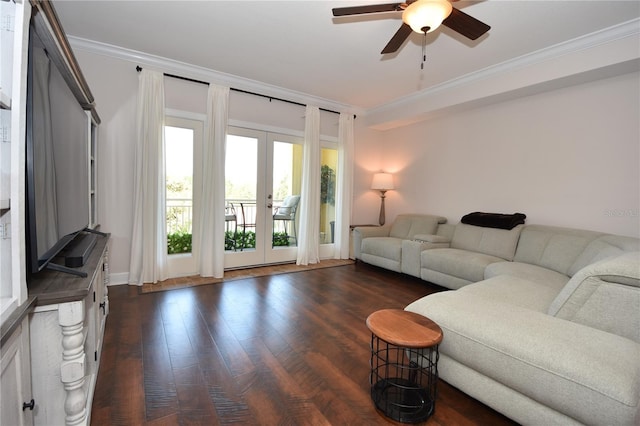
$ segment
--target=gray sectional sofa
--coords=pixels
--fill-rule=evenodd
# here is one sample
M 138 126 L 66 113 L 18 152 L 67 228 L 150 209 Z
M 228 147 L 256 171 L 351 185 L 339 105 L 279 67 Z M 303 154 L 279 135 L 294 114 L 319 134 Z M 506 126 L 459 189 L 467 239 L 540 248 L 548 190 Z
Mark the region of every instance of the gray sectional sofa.
M 640 425 L 640 239 L 589 231 L 538 225 L 519 225 L 510 230 L 481 227 L 465 224 L 449 225 L 437 216 L 423 215 L 423 220 L 439 222 L 434 232 L 413 234 L 409 238 L 394 242 L 394 270 L 416 276 L 452 290 L 432 294 L 411 303 L 405 309 L 426 316 L 437 322 L 443 330 L 444 338 L 440 348 L 439 374 L 442 379 L 522 424 L 543 425 L 563 424 Z M 385 267 L 384 248 L 377 247 L 377 256 L 372 256 L 368 233 L 376 232 L 371 228 L 361 228 L 354 231 L 354 244 L 361 243 L 355 252 L 359 259 Z

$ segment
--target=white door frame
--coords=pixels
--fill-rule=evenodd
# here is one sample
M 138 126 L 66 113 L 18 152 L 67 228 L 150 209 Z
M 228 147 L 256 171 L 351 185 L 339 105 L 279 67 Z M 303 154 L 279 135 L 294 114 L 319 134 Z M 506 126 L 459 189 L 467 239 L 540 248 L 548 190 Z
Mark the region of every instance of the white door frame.
M 202 154 L 204 129 L 204 118 L 197 114 L 189 114 L 171 110 L 165 113 L 165 126 L 186 128 L 194 130 L 193 163 L 193 174 L 192 215 L 192 225 L 198 223 L 200 219 L 199 215 L 200 195 L 196 189 L 200 188 L 202 176 L 201 162 L 195 159 L 202 158 Z M 198 250 L 192 246 L 192 253 L 173 254 L 167 256 L 167 265 L 168 277 L 178 277 L 194 275 L 198 273 L 197 268 L 197 254 L 193 250 Z

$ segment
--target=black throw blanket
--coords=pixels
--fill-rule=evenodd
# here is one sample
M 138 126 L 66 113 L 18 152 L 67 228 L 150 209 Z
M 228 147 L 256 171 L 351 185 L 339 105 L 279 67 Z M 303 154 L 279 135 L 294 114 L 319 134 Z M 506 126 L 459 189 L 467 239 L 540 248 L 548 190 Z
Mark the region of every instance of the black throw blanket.
M 503 229 L 509 230 L 520 224 L 525 224 L 526 215 L 521 213 L 507 214 L 493 213 L 477 212 L 473 212 L 462 217 L 461 222 L 466 224 L 484 227 Z

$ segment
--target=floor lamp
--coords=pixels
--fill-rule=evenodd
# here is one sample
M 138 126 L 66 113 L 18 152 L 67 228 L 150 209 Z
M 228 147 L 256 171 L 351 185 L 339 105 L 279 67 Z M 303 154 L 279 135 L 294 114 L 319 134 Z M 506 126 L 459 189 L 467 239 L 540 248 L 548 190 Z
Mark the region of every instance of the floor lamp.
M 379 222 L 380 226 L 384 225 L 385 221 L 385 194 L 387 190 L 394 189 L 393 180 L 393 176 L 388 173 L 374 173 L 371 189 L 378 190 L 380 191 L 381 203 L 379 218 Z

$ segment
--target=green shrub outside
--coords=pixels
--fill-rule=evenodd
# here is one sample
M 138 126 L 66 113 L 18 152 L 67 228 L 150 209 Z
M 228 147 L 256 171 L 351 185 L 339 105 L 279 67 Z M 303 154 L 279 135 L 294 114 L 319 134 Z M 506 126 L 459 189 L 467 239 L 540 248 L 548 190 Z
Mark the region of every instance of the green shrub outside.
M 192 250 L 192 234 L 190 233 L 179 231 L 175 233 L 167 234 L 167 238 L 168 254 L 190 253 Z
M 256 244 L 255 237 L 255 233 L 251 231 L 245 233 L 241 232 L 234 233 L 228 230 L 225 234 L 225 250 L 233 250 L 255 248 Z M 179 232 L 171 233 L 167 235 L 168 254 L 172 254 L 191 253 L 192 249 L 192 234 L 180 231 Z M 273 246 L 289 246 L 289 238 L 287 234 L 283 232 L 277 232 L 273 234 Z

